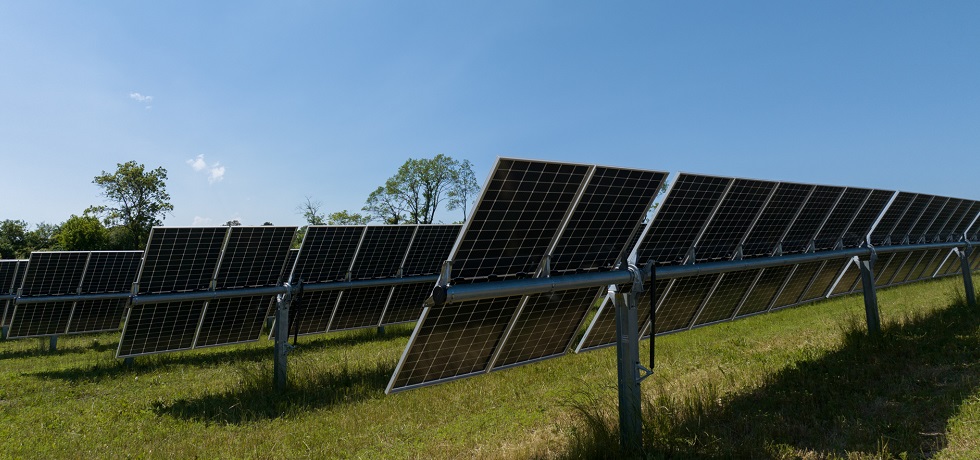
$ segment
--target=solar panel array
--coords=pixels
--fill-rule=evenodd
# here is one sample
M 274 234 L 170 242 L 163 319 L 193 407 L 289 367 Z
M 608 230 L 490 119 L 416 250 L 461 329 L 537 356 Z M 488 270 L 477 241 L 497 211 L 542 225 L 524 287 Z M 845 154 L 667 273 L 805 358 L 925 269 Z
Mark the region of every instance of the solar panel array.
M 667 176 L 664 172 L 574 164 L 541 162 L 500 158 L 451 255 L 450 279 L 455 284 L 494 282 L 510 279 L 556 276 L 583 271 L 609 270 L 624 262 L 629 252 L 628 244 L 640 230 L 641 223 Z M 512 296 L 425 308 L 389 388 L 397 390 L 509 367 L 559 355 L 567 351 L 593 303 L 600 299 L 604 289 L 589 288 L 552 295 Z
M 625 221 L 615 225 L 625 236 L 621 243 L 635 242 L 636 263 L 662 265 L 698 264 L 863 247 L 868 244 L 917 244 L 958 240 L 976 234 L 971 225 L 980 210 L 975 201 L 861 188 L 787 183 L 680 173 L 641 234 Z M 397 391 L 487 372 L 562 354 L 578 334 L 591 307 L 600 305 L 577 345 L 578 351 L 615 344 L 614 310 L 602 289 L 581 289 L 529 296 L 509 296 L 426 307 L 387 389 Z M 586 194 L 586 186 L 600 166 L 499 159 L 452 255 L 451 285 L 574 273 L 596 269 L 590 258 L 572 258 L 562 265 L 555 243 L 566 236 L 571 223 L 585 221 L 576 210 Z M 842 257 L 821 261 L 672 279 L 657 284 L 657 324 L 651 322 L 649 290 L 639 300 L 641 334 L 669 333 L 850 293 L 862 288 L 856 258 Z M 955 273 L 947 250 L 925 249 L 879 257 L 875 273 L 885 286 Z M 595 240 L 579 242 L 576 251 L 606 253 L 603 269 L 618 268 L 612 261 L 630 252 L 629 247 L 610 252 Z M 604 236 L 612 227 L 583 234 Z M 643 219 L 630 215 L 634 224 Z M 595 217 L 609 222 L 608 215 Z
M 127 292 L 133 281 L 142 255 L 141 251 L 80 251 L 76 252 L 33 252 L 26 264 L 19 290 L 21 298 L 57 296 L 81 294 L 97 294 Z M 120 323 L 125 299 L 117 300 L 59 301 L 55 300 L 37 303 L 15 304 L 9 310 L 8 338 L 53 336 L 57 335 L 118 330 Z
M 280 227 L 272 226 L 240 227 L 155 227 L 151 232 L 136 284 L 136 292 L 152 300 L 152 294 L 213 291 L 249 287 L 274 286 L 281 282 L 281 277 L 296 227 Z M 270 307 L 270 295 L 205 300 L 143 302 L 129 307 L 117 353 L 117 357 L 128 357 L 258 340 Z
M 309 226 L 290 276 L 292 283 L 325 283 L 350 280 L 367 280 L 437 274 L 456 239 L 461 225 Z M 290 330 L 297 335 L 304 335 L 401 323 L 417 319 L 432 288 L 431 282 L 390 287 L 307 292 L 294 299 L 290 312 Z

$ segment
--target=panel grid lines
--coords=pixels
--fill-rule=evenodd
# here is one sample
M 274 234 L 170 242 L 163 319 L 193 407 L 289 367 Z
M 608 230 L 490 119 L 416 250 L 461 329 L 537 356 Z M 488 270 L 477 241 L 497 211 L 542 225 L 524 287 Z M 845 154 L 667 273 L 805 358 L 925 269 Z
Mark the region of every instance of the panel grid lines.
M 783 236 L 787 231 L 815 186 L 811 185 L 788 183 L 779 183 L 772 197 L 761 213 L 756 223 L 747 235 L 743 244 L 743 257 L 748 258 L 770 256 L 781 241 Z
M 659 265 L 682 264 L 696 240 L 701 233 L 732 180 L 729 178 L 683 174 L 678 177 L 660 206 L 644 238 L 640 243 L 637 262 L 642 263 L 652 260 Z
M 599 268 L 612 268 L 620 255 L 628 251 L 627 245 L 632 234 L 638 231 L 644 215 L 666 179 L 666 173 L 659 172 L 597 167 L 577 204 L 552 253 L 551 267 L 553 271 L 584 270 Z
M 452 278 L 470 279 L 497 276 L 512 276 L 521 273 L 532 273 L 537 269 L 588 173 L 589 166 L 501 159 L 485 187 L 483 196 L 476 207 L 458 247 L 453 254 Z M 506 246 L 490 244 L 494 242 L 504 242 Z
M 732 185 L 704 233 L 696 245 L 695 253 L 698 262 L 717 260 L 729 260 L 733 258 L 739 246 L 748 233 L 753 222 L 772 193 L 777 184 L 773 182 L 739 179 L 735 179 Z

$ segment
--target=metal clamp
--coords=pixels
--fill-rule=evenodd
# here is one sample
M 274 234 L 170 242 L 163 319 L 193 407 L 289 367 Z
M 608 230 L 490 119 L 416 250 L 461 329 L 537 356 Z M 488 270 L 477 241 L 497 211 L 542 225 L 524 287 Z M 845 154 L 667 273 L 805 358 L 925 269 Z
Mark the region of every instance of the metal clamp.
M 652 370 L 646 367 L 639 363 L 638 362 L 636 366 L 640 374 L 636 381 L 638 384 L 655 373 Z

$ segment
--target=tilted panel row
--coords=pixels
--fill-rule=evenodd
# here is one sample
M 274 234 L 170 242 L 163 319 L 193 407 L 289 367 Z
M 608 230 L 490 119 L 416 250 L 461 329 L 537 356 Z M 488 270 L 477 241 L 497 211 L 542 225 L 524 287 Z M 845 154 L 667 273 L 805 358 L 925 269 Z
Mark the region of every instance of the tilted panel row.
M 425 225 L 342 226 L 310 226 L 302 244 L 291 278 L 294 283 L 331 282 L 347 280 L 363 280 L 430 275 L 438 272 L 458 235 L 460 225 Z M 412 321 L 418 318 L 424 301 L 431 291 L 431 284 L 426 283 L 426 290 L 414 285 L 378 288 L 367 288 L 305 293 L 294 300 L 291 309 L 290 332 L 298 335 L 305 335 L 386 325 Z
M 208 300 L 167 301 L 153 302 L 153 294 L 231 290 L 245 288 L 273 286 L 280 284 L 290 253 L 289 248 L 297 227 L 260 226 L 256 227 L 155 227 L 151 232 L 135 288 L 144 300 L 128 309 L 116 357 L 127 357 L 254 341 L 259 339 L 263 323 L 269 314 L 273 296 L 251 296 Z
M 78 301 L 56 301 L 57 296 L 129 292 L 136 275 L 143 253 L 139 251 L 58 251 L 52 252 L 34 252 L 24 267 L 23 279 L 18 290 L 21 298 L 42 297 L 53 297 L 51 301 L 14 304 L 12 308 L 8 306 L 9 316 L 9 338 L 37 337 L 119 330 L 126 299 L 105 299 Z

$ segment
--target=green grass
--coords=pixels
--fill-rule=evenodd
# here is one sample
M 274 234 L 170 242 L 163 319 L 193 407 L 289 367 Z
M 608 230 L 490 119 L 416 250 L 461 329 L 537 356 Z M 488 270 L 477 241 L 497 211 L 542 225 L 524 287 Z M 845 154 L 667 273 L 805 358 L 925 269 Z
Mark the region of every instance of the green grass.
M 591 352 L 389 396 L 382 392 L 412 330 L 402 325 L 379 337 L 373 330 L 300 338 L 300 347 L 289 355 L 290 389 L 281 395 L 271 392 L 272 346 L 267 342 L 142 358 L 130 369 L 113 359 L 117 335 L 61 337 L 57 352 L 47 352 L 34 340 L 0 342 L 0 457 L 85 458 L 99 457 L 472 458 L 611 458 L 617 456 L 618 442 L 615 426 L 615 349 Z M 646 444 L 650 458 L 798 458 L 875 458 L 906 455 L 910 457 L 973 458 L 980 454 L 980 315 L 962 306 L 958 277 L 879 291 L 885 331 L 877 340 L 863 334 L 863 302 L 858 295 L 658 338 L 656 375 L 644 382 Z

